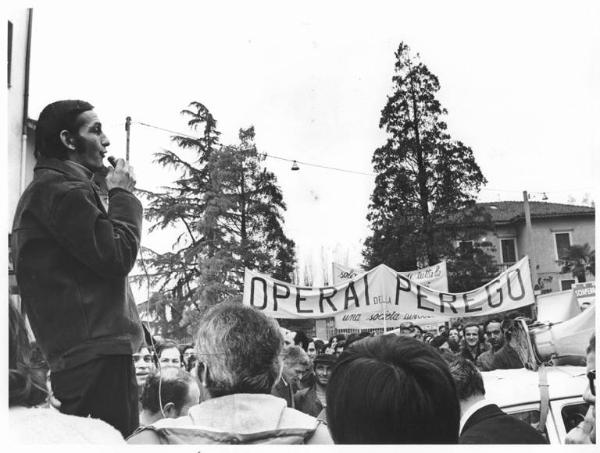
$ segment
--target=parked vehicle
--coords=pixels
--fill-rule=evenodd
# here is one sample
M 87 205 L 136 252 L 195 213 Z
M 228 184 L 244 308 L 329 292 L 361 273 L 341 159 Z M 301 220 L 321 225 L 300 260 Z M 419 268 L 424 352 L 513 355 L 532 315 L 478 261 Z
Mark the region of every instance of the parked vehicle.
M 551 444 L 563 444 L 566 434 L 583 420 L 589 405 L 583 401 L 582 394 L 587 385 L 586 368 L 578 366 L 544 366 L 548 387 L 548 395 L 546 399 L 540 387 L 540 376 L 544 371 L 533 371 L 526 369 L 496 370 L 482 373 L 486 394 L 486 399 L 496 404 L 504 411 L 538 428 L 544 407 L 548 408 L 543 430 L 541 430 Z

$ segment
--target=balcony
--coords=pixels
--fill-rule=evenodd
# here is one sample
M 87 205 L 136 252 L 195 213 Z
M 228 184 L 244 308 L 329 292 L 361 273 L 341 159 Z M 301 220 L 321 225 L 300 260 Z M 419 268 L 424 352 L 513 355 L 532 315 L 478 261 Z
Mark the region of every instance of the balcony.
M 501 263 L 497 264 L 498 273 L 501 273 L 506 271 L 507 270 L 516 263 L 514 262 L 508 262 L 506 263 Z

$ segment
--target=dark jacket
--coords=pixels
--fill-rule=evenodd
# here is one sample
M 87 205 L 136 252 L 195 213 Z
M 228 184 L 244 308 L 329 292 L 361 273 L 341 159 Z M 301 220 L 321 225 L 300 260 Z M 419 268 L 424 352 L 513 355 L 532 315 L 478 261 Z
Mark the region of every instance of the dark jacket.
M 461 345 L 460 354 L 462 357 L 476 364 L 477 359 L 480 355 L 486 351 L 485 344 L 479 341 L 475 350 L 475 354 L 474 356 L 467 344 L 463 340 L 463 344 Z
M 53 371 L 68 369 L 103 355 L 130 354 L 137 350 L 142 339 L 142 327 L 126 277 L 135 263 L 141 237 L 142 205 L 132 193 L 122 189 L 110 190 L 108 213 L 103 207 L 95 184 L 63 161 L 55 159 L 40 159 L 34 170 L 34 179 L 21 196 L 15 215 L 11 243 L 15 271 L 22 301 L 37 341 Z
M 498 350 L 493 356 L 491 364 L 491 370 L 500 369 L 516 369 L 523 368 L 524 366 L 516 350 L 510 346 L 508 342 Z
M 466 422 L 459 437 L 459 444 L 546 444 L 548 443 L 544 437 L 530 425 L 509 415 L 504 412 L 495 404 L 490 404 L 481 408 L 472 414 Z
M 317 397 L 316 390 L 316 383 L 309 388 L 300 391 L 296 393 L 294 398 L 295 402 L 295 408 L 300 411 L 306 414 L 310 415 L 317 418 L 324 408 L 324 407 Z
M 283 376 L 279 381 L 273 388 L 271 394 L 285 400 L 288 406 L 286 407 L 295 408 L 294 401 L 294 394 L 291 386 L 286 383 Z

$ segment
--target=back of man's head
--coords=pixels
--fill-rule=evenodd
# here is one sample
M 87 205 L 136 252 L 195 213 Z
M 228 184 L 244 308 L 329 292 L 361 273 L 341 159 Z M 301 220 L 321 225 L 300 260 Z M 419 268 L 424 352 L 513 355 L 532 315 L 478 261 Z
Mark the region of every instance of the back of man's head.
M 485 390 L 482 375 L 474 364 L 468 359 L 462 357 L 458 357 L 449 363 L 449 369 L 456 386 L 457 395 L 460 401 L 465 401 L 473 397 L 479 396 L 483 397 L 485 394 Z
M 40 114 L 36 125 L 35 140 L 35 149 L 34 153 L 37 158 L 41 157 L 54 158 L 65 160 L 68 158 L 68 150 L 62 142 L 60 136 L 61 131 L 66 130 L 75 135 L 79 127 L 78 118 L 81 113 L 91 110 L 94 108 L 90 103 L 79 100 L 61 100 L 50 104 L 45 107 Z
M 221 303 L 211 308 L 200 320 L 196 344 L 198 352 L 198 374 L 206 377 L 204 383 L 211 396 L 215 397 L 238 393 L 270 393 L 274 383 L 278 379 L 281 366 L 279 355 L 283 345 L 283 339 L 276 322 L 253 308 L 236 303 Z
M 352 345 L 339 358 L 327 387 L 327 414 L 328 426 L 335 442 L 340 444 L 457 443 L 460 412 L 454 384 L 446 363 L 435 349 L 412 338 L 392 335 L 385 335 L 366 339 Z
M 141 403 L 142 409 L 147 411 L 151 414 L 157 414 L 161 412 L 161 403 L 163 409 L 168 406 L 173 408 L 169 412 L 173 416 L 186 415 L 182 413 L 182 409 L 190 405 L 190 394 L 199 395 L 198 385 L 194 378 L 187 372 L 180 368 L 164 368 L 160 372 L 152 373 L 148 376 L 143 388 L 141 398 Z M 193 401 L 196 404 L 200 401 Z M 160 389 L 160 399 L 159 396 L 159 387 Z

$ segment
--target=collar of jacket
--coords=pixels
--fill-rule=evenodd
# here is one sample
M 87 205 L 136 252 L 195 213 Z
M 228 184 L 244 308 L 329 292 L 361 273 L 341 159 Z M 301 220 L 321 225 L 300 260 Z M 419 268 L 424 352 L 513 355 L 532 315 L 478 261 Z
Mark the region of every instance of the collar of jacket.
M 94 175 L 95 174 L 85 167 L 69 161 L 65 161 L 55 158 L 46 158 L 40 157 L 37 162 L 34 171 L 41 169 L 50 169 L 84 180 L 91 181 Z

